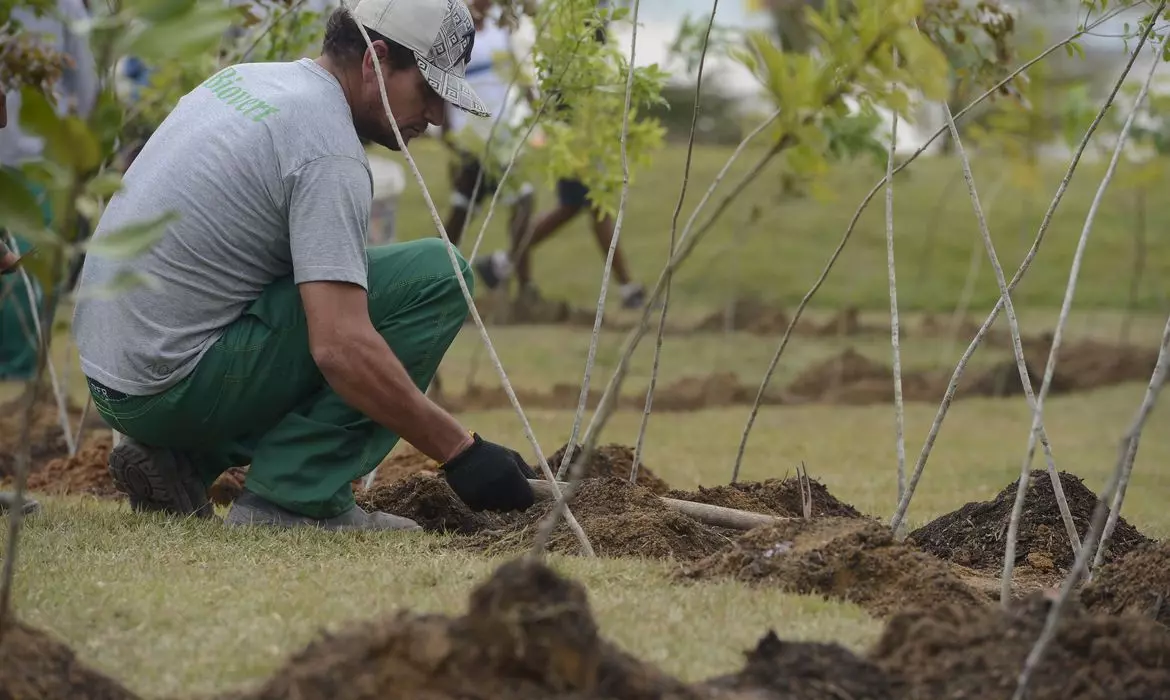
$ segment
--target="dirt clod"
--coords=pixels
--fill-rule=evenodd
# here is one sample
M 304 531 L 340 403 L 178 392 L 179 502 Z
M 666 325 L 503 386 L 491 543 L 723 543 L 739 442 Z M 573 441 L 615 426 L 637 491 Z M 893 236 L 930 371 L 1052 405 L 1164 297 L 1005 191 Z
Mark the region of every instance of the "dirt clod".
M 803 516 L 800 484 L 796 478 L 770 479 L 763 482 L 741 482 L 713 487 L 701 487 L 696 491 L 673 490 L 666 493 L 665 497 L 785 517 L 799 517 Z M 831 494 L 825 486 L 813 478 L 807 481 L 811 494 L 811 517 L 834 517 L 859 518 L 863 515 L 852 506 L 841 501 Z
M 745 667 L 738 673 L 709 680 L 704 685 L 714 688 L 727 688 L 744 691 L 769 691 L 768 697 L 796 700 L 892 700 L 896 697 L 885 673 L 874 664 L 857 656 L 838 644 L 785 642 L 779 639 L 773 631 L 769 631 L 747 655 Z
M 882 637 L 868 656 L 896 680 L 905 684 L 905 700 L 938 700 L 942 698 L 1011 698 L 1025 659 L 1043 627 L 1051 602 L 1043 594 L 1033 594 L 1005 611 L 997 606 L 978 608 L 956 606 L 930 611 L 905 611 L 889 621 Z M 1039 665 L 1029 686 L 1029 700 L 1165 700 L 1170 697 L 1170 631 L 1155 622 L 1144 618 L 1091 615 L 1073 600 L 1064 609 L 1054 640 Z
M 1081 590 L 1081 600 L 1093 612 L 1116 615 L 1131 614 L 1147 616 L 1170 628 L 1170 543 L 1163 542 L 1145 545 L 1103 566 L 1090 582 Z
M 27 485 L 28 490 L 53 495 L 90 495 L 109 498 L 120 498 L 121 494 L 117 490 L 108 470 L 108 457 L 113 445 L 109 435 L 89 436 L 76 455 L 55 458 L 29 474 Z
M 136 696 L 120 684 L 101 673 L 88 667 L 77 659 L 73 651 L 62 642 L 43 632 L 30 627 L 18 621 L 14 620 L 4 623 L 4 629 L 0 631 L 0 698 L 51 700 L 134 700 Z
M 1006 535 L 1017 488 L 1017 481 L 1002 489 L 992 501 L 968 503 L 958 510 L 942 516 L 910 533 L 909 539 L 936 556 L 973 569 L 995 570 L 1002 569 L 1006 546 Z M 1066 569 L 1073 563 L 1074 555 L 1057 504 L 1050 477 L 1045 470 L 1032 470 L 1019 529 L 1016 553 L 1017 564 L 1035 562 Z M 1083 540 L 1098 498 L 1079 478 L 1066 472 L 1059 472 L 1060 480 L 1079 535 Z M 1106 556 L 1107 562 L 1150 540 L 1120 517 Z
M 822 518 L 809 521 L 793 520 L 755 529 L 743 534 L 724 550 L 683 570 L 679 576 L 692 579 L 706 579 L 726 576 L 750 583 L 767 583 L 795 593 L 814 594 L 856 603 L 879 617 L 907 607 L 934 607 L 948 602 L 978 607 L 986 604 L 986 599 L 952 573 L 947 564 L 894 539 L 892 532 L 881 524 L 866 519 L 844 518 Z

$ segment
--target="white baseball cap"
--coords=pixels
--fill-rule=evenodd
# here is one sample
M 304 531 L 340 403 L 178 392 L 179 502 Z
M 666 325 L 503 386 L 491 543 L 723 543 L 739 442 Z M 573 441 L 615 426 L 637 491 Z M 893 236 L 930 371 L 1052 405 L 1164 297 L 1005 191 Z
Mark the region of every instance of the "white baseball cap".
M 481 117 L 492 117 L 485 104 L 465 80 L 465 67 L 470 57 L 475 37 L 475 28 L 470 11 L 463 0 L 358 0 L 350 9 L 353 16 L 366 27 L 410 49 L 414 54 L 419 68 L 431 87 L 448 102 L 465 111 Z

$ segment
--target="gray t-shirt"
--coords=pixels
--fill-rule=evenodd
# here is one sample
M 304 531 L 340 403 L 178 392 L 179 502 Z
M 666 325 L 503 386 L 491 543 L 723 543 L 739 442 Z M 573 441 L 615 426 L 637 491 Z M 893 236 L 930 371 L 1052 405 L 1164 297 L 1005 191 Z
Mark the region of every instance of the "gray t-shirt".
M 180 217 L 146 254 L 124 264 L 88 254 L 81 277 L 81 294 L 72 323 L 84 374 L 106 386 L 129 395 L 154 395 L 189 376 L 201 356 L 273 281 L 291 274 L 296 284 L 321 280 L 350 282 L 367 288 L 366 242 L 373 187 L 369 165 L 339 82 L 313 60 L 303 59 L 295 62 L 242 64 L 223 69 L 184 97 L 149 140 L 124 177 L 124 190 L 113 197 L 95 229 L 94 239 L 173 209 Z M 109 284 L 124 265 L 155 278 L 160 289 L 139 286 L 108 299 L 86 297 L 86 292 Z

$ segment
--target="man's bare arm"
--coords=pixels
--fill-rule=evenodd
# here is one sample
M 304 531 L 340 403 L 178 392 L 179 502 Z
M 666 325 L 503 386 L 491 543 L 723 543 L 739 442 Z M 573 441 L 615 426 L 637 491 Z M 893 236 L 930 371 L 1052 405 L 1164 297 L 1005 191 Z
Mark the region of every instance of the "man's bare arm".
M 397 434 L 426 455 L 442 463 L 456 456 L 472 444 L 471 435 L 457 420 L 429 399 L 416 387 L 402 364 L 387 343 L 377 332 L 369 318 L 366 292 L 358 286 L 342 282 L 319 281 L 298 285 L 308 321 L 310 351 L 327 382 L 346 403 Z

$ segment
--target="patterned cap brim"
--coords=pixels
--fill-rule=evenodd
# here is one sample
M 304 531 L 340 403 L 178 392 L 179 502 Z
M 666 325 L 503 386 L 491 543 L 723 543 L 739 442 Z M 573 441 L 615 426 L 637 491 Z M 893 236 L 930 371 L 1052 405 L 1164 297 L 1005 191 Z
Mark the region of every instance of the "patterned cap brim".
M 492 116 L 485 104 L 472 88 L 465 78 L 444 70 L 416 54 L 416 60 L 420 70 L 432 89 L 448 102 L 462 110 L 477 116 L 489 118 Z

